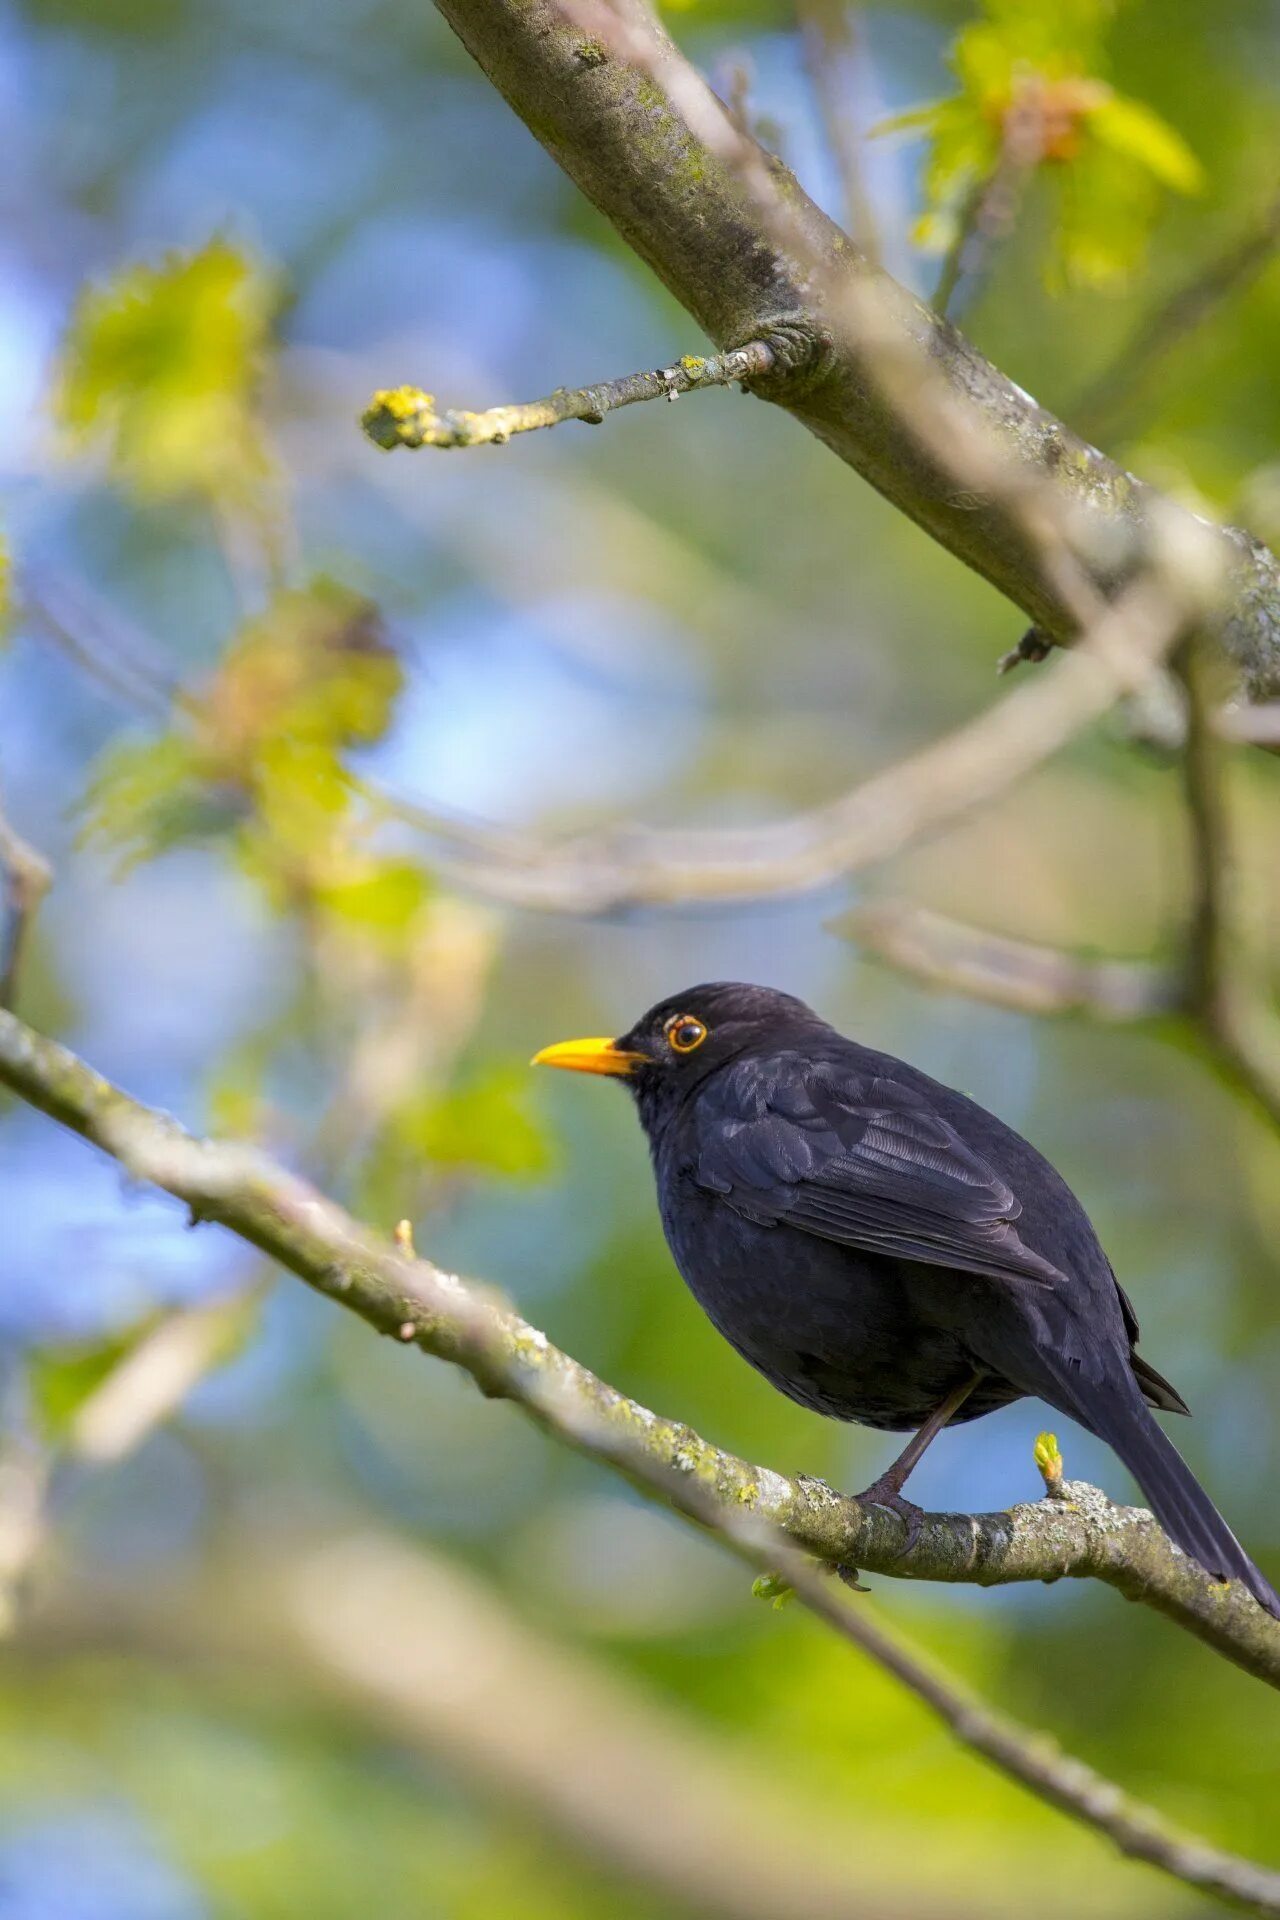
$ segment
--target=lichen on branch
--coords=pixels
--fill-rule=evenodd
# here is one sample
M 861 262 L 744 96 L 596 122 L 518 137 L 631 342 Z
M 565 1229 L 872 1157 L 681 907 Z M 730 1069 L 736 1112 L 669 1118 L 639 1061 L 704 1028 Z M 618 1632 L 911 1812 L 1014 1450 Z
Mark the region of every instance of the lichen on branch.
M 487 1395 L 511 1399 L 556 1437 L 687 1509 L 679 1488 L 690 1486 L 727 1513 L 748 1514 L 828 1565 L 905 1578 L 984 1585 L 1094 1577 L 1157 1609 L 1251 1674 L 1280 1688 L 1280 1627 L 1240 1585 L 1216 1581 L 1174 1548 L 1148 1512 L 1113 1505 L 1097 1488 L 1065 1482 L 1060 1498 L 1019 1505 L 1002 1514 L 928 1514 L 913 1548 L 904 1555 L 900 1520 L 885 1509 L 863 1507 L 818 1481 L 755 1466 L 712 1445 L 683 1423 L 656 1415 L 595 1376 L 500 1301 L 364 1227 L 299 1177 L 244 1146 L 197 1139 L 165 1115 L 130 1098 L 66 1049 L 0 1009 L 0 1083 L 117 1159 L 132 1175 L 181 1199 L 194 1220 L 218 1222 L 382 1333 L 465 1369 Z
M 781 164 L 741 131 L 642 0 L 439 0 L 440 10 L 483 70 L 561 167 L 721 349 L 758 339 L 776 346 L 780 363 L 759 386 L 935 539 L 1006 594 L 1052 641 L 1073 642 L 1082 625 L 1056 569 L 1046 566 L 1014 501 L 957 475 L 934 443 L 944 416 L 1001 453 L 1018 484 L 1039 490 L 1059 528 L 1068 530 L 1096 590 L 1108 596 L 1146 562 L 1155 523 L 1176 513 L 1172 502 L 1057 420 L 934 312 L 867 261 Z M 1260 542 L 1239 528 L 1215 528 L 1231 589 L 1215 628 L 1247 694 L 1258 701 L 1280 695 L 1280 561 Z M 920 388 L 927 405 L 910 408 L 902 404 L 903 392 Z M 1195 517 L 1180 515 L 1190 538 Z

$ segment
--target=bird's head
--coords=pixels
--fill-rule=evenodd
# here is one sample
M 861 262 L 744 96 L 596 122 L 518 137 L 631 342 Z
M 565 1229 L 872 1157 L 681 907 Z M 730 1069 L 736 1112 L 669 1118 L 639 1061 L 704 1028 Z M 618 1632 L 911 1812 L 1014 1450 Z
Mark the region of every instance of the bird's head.
M 622 1078 L 637 1097 L 646 1126 L 657 1120 L 711 1072 L 743 1052 L 825 1024 L 801 1001 L 781 991 L 747 984 L 719 982 L 695 986 L 658 1003 L 618 1038 L 589 1038 L 554 1044 L 535 1055 L 532 1063 Z

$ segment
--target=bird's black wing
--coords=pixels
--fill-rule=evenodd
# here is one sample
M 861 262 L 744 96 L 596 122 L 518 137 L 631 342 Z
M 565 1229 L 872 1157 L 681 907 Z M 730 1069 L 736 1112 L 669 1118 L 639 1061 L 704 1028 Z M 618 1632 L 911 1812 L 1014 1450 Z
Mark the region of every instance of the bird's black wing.
M 810 1062 L 792 1053 L 742 1059 L 703 1085 L 693 1108 L 689 1175 L 745 1217 L 764 1225 L 784 1223 L 830 1241 L 871 1252 L 1051 1287 L 1064 1279 L 1059 1269 L 1024 1244 L 1016 1228 L 1022 1205 L 1007 1183 L 920 1094 L 896 1081 L 829 1061 Z

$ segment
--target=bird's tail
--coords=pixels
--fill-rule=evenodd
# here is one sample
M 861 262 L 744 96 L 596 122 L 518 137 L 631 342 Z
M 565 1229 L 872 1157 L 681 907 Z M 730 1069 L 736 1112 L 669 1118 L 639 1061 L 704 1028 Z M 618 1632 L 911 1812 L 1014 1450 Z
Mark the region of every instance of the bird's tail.
M 1137 1481 L 1154 1514 L 1172 1541 L 1214 1577 L 1241 1581 L 1268 1612 L 1280 1618 L 1280 1597 L 1248 1556 L 1213 1503 L 1143 1401 L 1138 1390 L 1129 1395 L 1107 1395 L 1105 1405 L 1081 1410 L 1084 1423 L 1113 1449 Z

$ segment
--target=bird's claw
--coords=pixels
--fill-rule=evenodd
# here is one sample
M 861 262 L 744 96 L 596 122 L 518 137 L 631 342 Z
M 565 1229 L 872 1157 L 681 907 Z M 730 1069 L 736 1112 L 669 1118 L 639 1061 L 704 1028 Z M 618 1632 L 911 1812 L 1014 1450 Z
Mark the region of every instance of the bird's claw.
M 892 1482 L 877 1481 L 856 1497 L 859 1505 L 885 1508 L 901 1520 L 904 1526 L 904 1540 L 899 1552 L 899 1558 L 910 1552 L 917 1542 L 924 1519 L 924 1510 L 904 1497 Z

